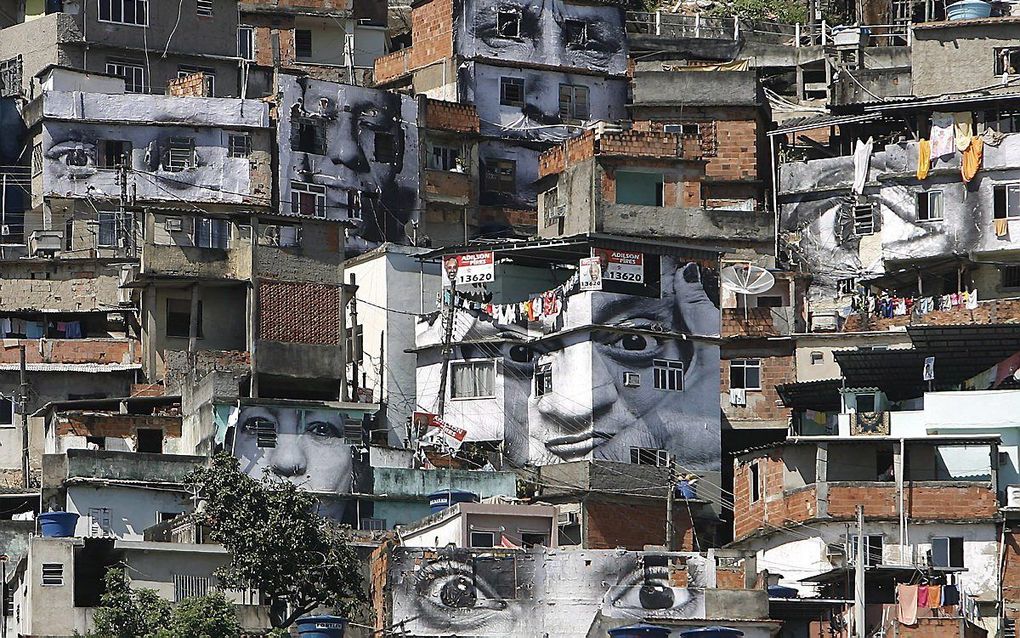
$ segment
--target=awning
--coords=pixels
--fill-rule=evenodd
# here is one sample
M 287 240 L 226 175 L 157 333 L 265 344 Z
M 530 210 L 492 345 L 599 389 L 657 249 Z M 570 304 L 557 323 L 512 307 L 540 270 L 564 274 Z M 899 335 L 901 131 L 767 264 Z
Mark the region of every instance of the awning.
M 812 410 L 820 412 L 838 412 L 841 407 L 839 391 L 843 384 L 843 379 L 828 379 L 812 381 L 781 384 L 776 386 L 779 395 L 785 406 L 797 410 Z
M 881 114 L 875 113 L 867 114 L 845 115 L 822 115 L 788 119 L 775 129 L 767 132 L 769 136 L 835 126 L 843 124 L 869 122 L 881 119 Z

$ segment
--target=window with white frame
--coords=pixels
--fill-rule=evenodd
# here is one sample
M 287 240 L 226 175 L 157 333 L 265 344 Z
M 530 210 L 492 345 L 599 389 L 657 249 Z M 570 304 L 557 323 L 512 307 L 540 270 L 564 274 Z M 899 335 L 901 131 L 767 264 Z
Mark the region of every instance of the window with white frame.
M 630 447 L 630 461 L 632 464 L 665 467 L 669 465 L 669 452 L 663 449 L 639 447 Z
M 864 544 L 865 566 L 876 566 L 883 564 L 883 537 L 880 535 L 864 535 Z M 850 535 L 848 539 L 849 543 L 848 558 L 851 563 L 856 563 L 858 535 Z
M 450 363 L 451 391 L 451 398 L 458 399 L 494 398 L 495 394 L 495 360 L 479 360 L 477 361 L 462 361 Z
M 534 377 L 535 391 L 536 397 L 551 393 L 553 389 L 552 382 L 552 363 L 546 363 L 536 366 Z
M 461 149 L 457 147 L 440 145 L 431 145 L 431 151 L 428 155 L 428 162 L 427 167 L 432 170 L 452 171 L 460 167 L 459 161 L 461 153 Z
M 204 76 L 204 96 L 215 96 L 215 74 L 214 69 L 207 67 L 198 67 L 186 65 L 182 65 L 178 67 L 177 78 L 180 79 L 199 73 Z
M 196 0 L 196 15 L 204 17 L 209 17 L 213 16 L 213 0 Z
M 964 541 L 963 537 L 933 537 L 931 545 L 931 564 L 933 567 L 956 568 L 964 568 Z
M 255 61 L 255 47 L 254 28 L 250 26 L 242 25 L 238 27 L 238 38 L 237 55 L 241 60 L 251 61 Z
M 132 215 L 116 212 L 98 212 L 98 219 L 97 245 L 101 247 L 114 248 L 125 247 L 130 234 L 132 223 Z
M 870 203 L 854 205 L 852 211 L 853 215 L 854 231 L 855 236 L 864 236 L 873 234 L 875 231 L 875 210 L 874 205 Z
M 200 248 L 208 248 L 227 249 L 230 235 L 230 226 L 228 221 L 223 219 L 209 218 L 200 217 L 195 219 L 195 245 Z
M 757 359 L 736 359 L 730 361 L 730 388 L 735 388 L 749 390 L 760 390 L 761 386 L 760 382 L 761 378 L 761 361 Z
M 123 78 L 125 82 L 125 91 L 129 93 L 145 93 L 145 77 L 144 66 L 132 63 L 113 61 L 106 62 L 106 73 L 112 75 Z
M 663 359 L 653 359 L 653 388 L 662 390 L 679 391 L 684 391 L 684 365 L 682 361 L 669 360 Z
M 193 168 L 196 164 L 195 159 L 195 144 L 193 138 L 187 137 L 171 137 L 168 143 L 168 147 L 163 168 L 167 171 L 172 172 L 179 172 L 189 168 Z
M 1010 76 L 1020 74 L 1020 48 L 1016 47 L 994 48 L 994 75 L 999 76 L 1005 75 Z
M 560 117 L 565 119 L 586 120 L 590 118 L 589 88 L 585 86 L 560 84 L 559 89 L 559 105 Z
M 89 508 L 88 514 L 89 518 L 89 533 L 90 537 L 97 538 L 109 537 L 113 535 L 111 523 L 111 513 L 109 508 Z
M 261 243 L 265 245 L 281 247 L 297 247 L 301 245 L 302 226 L 298 225 L 283 224 L 267 225 L 263 234 L 264 239 Z
M 489 531 L 472 531 L 470 534 L 470 547 L 475 548 L 490 548 L 495 547 L 495 532 Z
M 1007 219 L 1020 218 L 1020 183 L 1016 184 L 1005 184 L 995 185 L 993 189 L 993 216 L 997 219 Z
M 63 570 L 64 566 L 60 563 L 43 563 L 41 567 L 41 582 L 42 586 L 64 586 Z
M 248 134 L 240 133 L 238 134 L 229 134 L 229 140 L 228 155 L 232 158 L 249 158 L 251 154 L 251 139 Z
M 148 0 L 98 0 L 98 21 L 103 22 L 140 26 L 148 26 Z
M 917 219 L 920 221 L 941 221 L 943 218 L 943 191 L 939 190 L 916 192 L 916 205 Z
M 291 213 L 300 215 L 319 218 L 326 218 L 326 186 L 302 182 L 291 182 Z

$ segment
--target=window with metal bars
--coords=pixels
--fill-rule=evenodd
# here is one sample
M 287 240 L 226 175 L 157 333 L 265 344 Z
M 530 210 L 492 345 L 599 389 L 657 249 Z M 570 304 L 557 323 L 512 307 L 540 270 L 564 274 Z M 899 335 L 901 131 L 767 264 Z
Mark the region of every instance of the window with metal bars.
M 64 586 L 64 581 L 63 574 L 64 566 L 60 563 L 42 563 L 41 582 L 42 586 Z
M 183 574 L 173 574 L 174 596 L 174 602 L 179 602 L 189 598 L 206 596 L 209 592 L 210 586 L 210 579 L 205 576 L 199 576 Z
M 249 135 L 245 134 L 229 134 L 229 144 L 228 153 L 230 158 L 248 158 L 251 154 L 251 139 Z
M 179 172 L 195 166 L 195 147 L 193 138 L 181 137 L 170 137 L 169 144 L 164 169 L 170 172 Z
M 206 17 L 211 17 L 213 14 L 213 4 L 212 0 L 196 0 L 196 15 Z

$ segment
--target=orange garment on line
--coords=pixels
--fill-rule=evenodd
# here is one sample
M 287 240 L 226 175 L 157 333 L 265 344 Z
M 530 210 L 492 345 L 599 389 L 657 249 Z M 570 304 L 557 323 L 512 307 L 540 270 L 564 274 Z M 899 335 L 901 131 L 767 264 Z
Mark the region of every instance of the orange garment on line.
M 916 176 L 918 180 L 923 180 L 927 178 L 931 165 L 931 145 L 929 141 L 925 139 L 920 139 L 918 146 L 918 162 L 916 172 Z
M 1005 237 L 1008 233 L 1008 218 L 995 218 L 994 221 L 994 228 L 996 237 Z
M 929 609 L 941 608 L 941 593 L 942 587 L 939 585 L 929 585 L 928 592 L 927 605 Z
M 963 153 L 961 161 L 961 172 L 964 183 L 969 183 L 974 177 L 980 168 L 982 162 L 984 141 L 979 137 L 973 137 L 968 147 Z

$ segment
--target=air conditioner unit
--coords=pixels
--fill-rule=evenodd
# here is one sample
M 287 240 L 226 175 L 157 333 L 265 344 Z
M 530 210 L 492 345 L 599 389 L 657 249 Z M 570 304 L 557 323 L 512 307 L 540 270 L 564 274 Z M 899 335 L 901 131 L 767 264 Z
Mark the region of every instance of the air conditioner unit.
M 1020 486 L 1007 486 L 1006 490 L 1007 502 L 1007 507 L 1014 508 L 1020 508 Z
M 834 312 L 816 312 L 811 314 L 810 324 L 811 322 L 811 332 L 828 332 L 838 330 L 839 324 L 839 320 L 838 313 Z
M 164 225 L 167 232 L 182 232 L 183 228 L 183 222 L 181 218 L 177 217 L 169 217 L 165 219 Z
M 43 230 L 32 231 L 29 237 L 29 253 L 33 256 L 52 256 L 62 248 L 63 244 L 62 240 L 63 236 L 63 231 Z
M 6 224 L 2 224 L 4 225 L 0 225 L 0 235 L 4 236 L 8 236 L 12 234 L 11 226 Z
M 743 388 L 730 388 L 730 403 L 735 406 L 746 406 L 746 390 Z
M 624 372 L 623 378 L 624 386 L 634 388 L 640 387 L 640 374 L 635 372 Z

